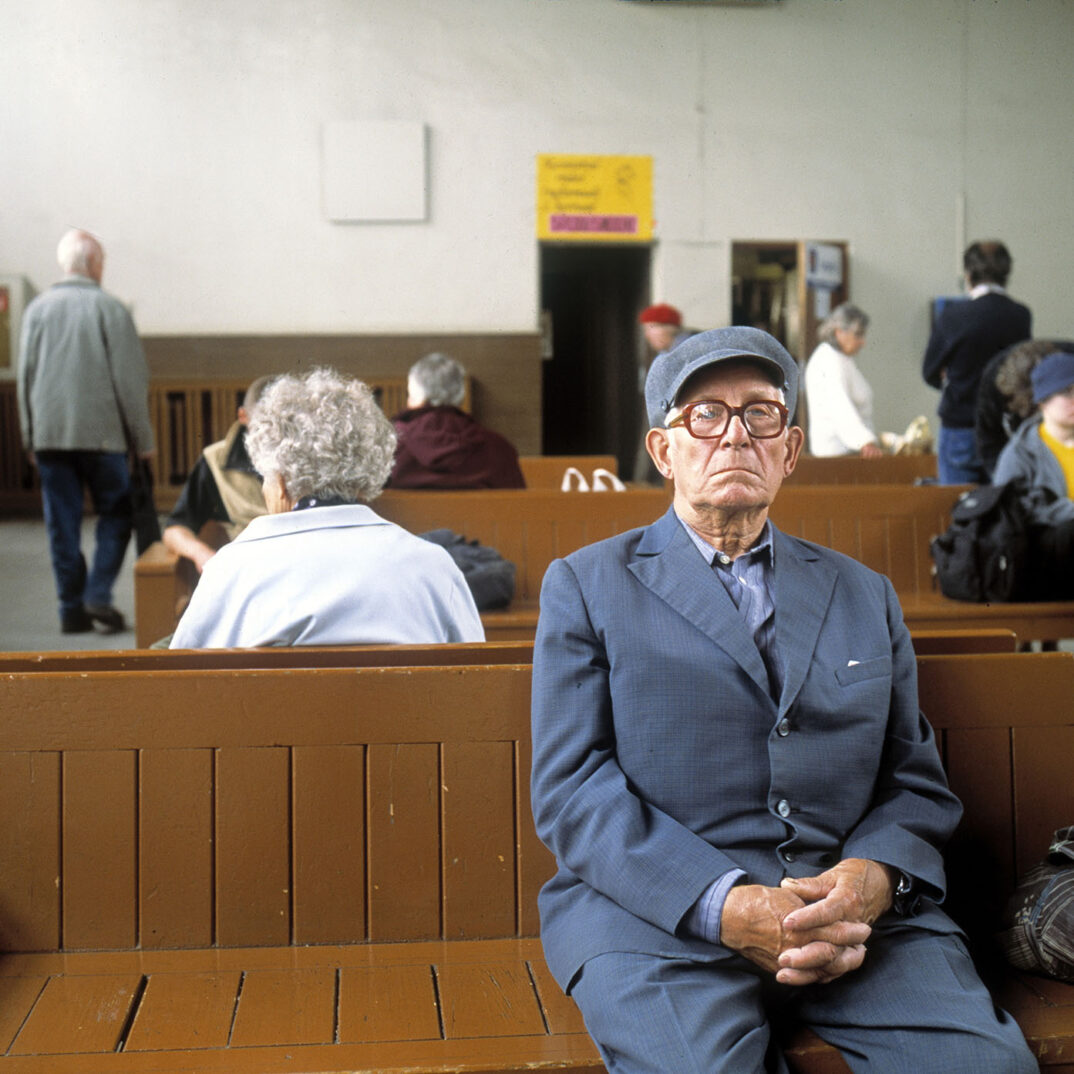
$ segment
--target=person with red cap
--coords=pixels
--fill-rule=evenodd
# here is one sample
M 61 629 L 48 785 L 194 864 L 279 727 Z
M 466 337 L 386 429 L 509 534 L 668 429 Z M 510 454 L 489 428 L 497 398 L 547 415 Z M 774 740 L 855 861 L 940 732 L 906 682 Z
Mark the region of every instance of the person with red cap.
M 694 334 L 690 329 L 684 329 L 682 315 L 679 309 L 667 303 L 658 303 L 646 307 L 638 316 L 646 342 L 652 353 L 650 362 L 639 366 L 639 392 L 642 398 L 642 415 L 638 450 L 636 455 L 633 474 L 634 481 L 639 483 L 658 484 L 662 481 L 645 448 L 644 442 L 648 429 L 644 404 L 644 387 L 651 362 Z

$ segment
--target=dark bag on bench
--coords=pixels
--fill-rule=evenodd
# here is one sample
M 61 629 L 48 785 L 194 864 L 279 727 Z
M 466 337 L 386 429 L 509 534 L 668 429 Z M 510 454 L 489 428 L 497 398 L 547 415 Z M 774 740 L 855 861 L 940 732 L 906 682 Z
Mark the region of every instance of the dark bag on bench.
M 1028 551 L 1028 526 L 1030 518 L 1026 503 L 1027 489 L 1021 481 L 1013 481 L 999 486 L 982 486 L 963 493 L 952 509 L 950 525 L 946 532 L 931 539 L 930 546 L 934 574 L 944 595 L 952 599 L 980 602 L 1029 600 L 1032 592 Z
M 483 611 L 506 607 L 514 597 L 516 565 L 504 559 L 495 549 L 470 541 L 448 529 L 439 529 L 419 534 L 422 538 L 440 545 L 446 549 L 464 575 L 478 610 Z
M 1005 930 L 999 936 L 1008 959 L 1014 967 L 1074 983 L 1074 826 L 1056 830 L 1047 858 L 1024 876 L 1008 903 L 1004 917 Z

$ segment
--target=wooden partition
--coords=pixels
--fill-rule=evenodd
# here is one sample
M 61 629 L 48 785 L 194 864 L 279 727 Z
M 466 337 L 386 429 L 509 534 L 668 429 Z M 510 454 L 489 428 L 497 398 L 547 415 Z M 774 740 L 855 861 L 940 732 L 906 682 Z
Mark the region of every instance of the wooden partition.
M 790 484 L 912 484 L 919 481 L 935 481 L 937 477 L 937 457 L 932 454 L 899 456 L 887 455 L 874 459 L 864 459 L 859 456 L 831 457 L 801 456 L 794 471 L 786 481 Z

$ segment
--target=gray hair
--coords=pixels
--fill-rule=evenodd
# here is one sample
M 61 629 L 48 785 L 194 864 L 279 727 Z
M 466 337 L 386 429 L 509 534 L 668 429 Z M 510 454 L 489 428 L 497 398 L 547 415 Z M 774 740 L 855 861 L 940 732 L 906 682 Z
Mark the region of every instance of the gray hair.
M 318 368 L 302 376 L 281 375 L 268 386 L 249 421 L 246 444 L 252 463 L 262 476 L 277 474 L 283 479 L 288 494 L 294 502 L 308 495 L 320 498 L 336 497 L 351 501 L 371 501 L 381 492 L 393 465 L 396 437 L 394 428 L 384 415 L 366 384 L 327 368 Z
M 465 370 L 458 361 L 443 353 L 434 352 L 418 360 L 409 370 L 409 377 L 415 381 L 427 405 L 436 406 L 460 406 L 465 397 Z
M 850 303 L 842 303 L 834 309 L 818 328 L 818 339 L 839 349 L 835 336 L 835 330 L 856 331 L 862 334 L 866 332 L 869 322 L 869 316 L 858 307 Z
M 71 229 L 62 236 L 57 248 L 57 261 L 66 275 L 76 274 L 94 278 L 99 274 L 99 270 L 103 262 L 103 248 L 98 240 L 89 233 L 79 229 Z

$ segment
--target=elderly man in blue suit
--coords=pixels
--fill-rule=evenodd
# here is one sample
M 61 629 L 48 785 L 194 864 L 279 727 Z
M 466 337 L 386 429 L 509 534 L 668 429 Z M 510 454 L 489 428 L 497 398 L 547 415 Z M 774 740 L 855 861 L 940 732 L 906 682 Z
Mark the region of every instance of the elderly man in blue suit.
M 653 525 L 595 544 L 552 564 L 544 581 L 534 661 L 532 801 L 538 832 L 557 857 L 558 872 L 540 894 L 542 938 L 549 967 L 580 1007 L 609 1071 L 657 1074 L 787 1071 L 770 1027 L 775 1017 L 795 1018 L 838 1047 L 854 1072 L 1028 1072 L 1038 1069 L 1015 1022 L 995 1007 L 973 968 L 958 928 L 939 908 L 945 885 L 941 848 L 959 820 L 960 806 L 947 787 L 931 730 L 917 709 L 916 662 L 890 581 L 840 554 L 781 533 L 767 519 L 769 507 L 801 451 L 803 432 L 787 423 L 797 399 L 798 366 L 774 338 L 756 329 L 728 328 L 695 335 L 655 361 L 647 378 L 648 450 L 661 474 L 675 483 L 672 508 Z

